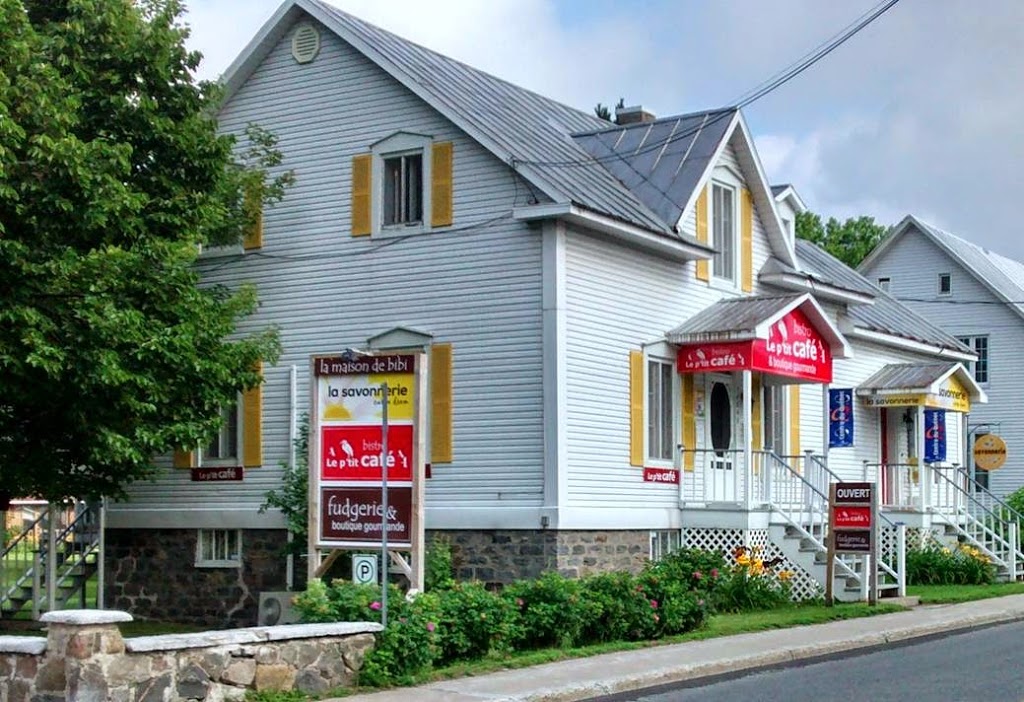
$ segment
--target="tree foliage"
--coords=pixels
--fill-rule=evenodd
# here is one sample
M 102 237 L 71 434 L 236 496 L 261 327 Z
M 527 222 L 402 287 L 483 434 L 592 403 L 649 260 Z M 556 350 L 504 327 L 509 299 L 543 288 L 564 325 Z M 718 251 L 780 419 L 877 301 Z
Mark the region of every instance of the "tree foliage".
M 595 107 L 594 110 L 596 116 L 602 119 L 610 122 L 614 121 L 612 110 L 607 106 L 599 102 Z M 614 109 L 617 110 L 624 108 L 624 98 L 620 98 Z
M 260 211 L 249 203 L 279 199 L 290 176 L 269 177 L 266 170 L 281 163 L 272 136 L 257 128 L 250 129 L 242 145 L 216 131 L 217 87 L 192 79 L 200 57 L 183 46 L 186 30 L 178 23 L 179 2 L 167 0 L 0 0 L 0 486 L 8 493 L 46 497 L 121 495 L 127 483 L 153 474 L 152 458 L 175 447 L 200 445 L 219 429 L 219 407 L 260 382 L 258 360 L 275 360 L 278 344 L 273 329 L 239 337 L 236 323 L 258 305 L 255 290 L 201 286 L 193 265 L 201 245 L 235 242 Z
M 872 217 L 864 216 L 846 219 L 843 223 L 833 217 L 823 223 L 821 216 L 808 211 L 796 215 L 795 230 L 797 237 L 814 243 L 851 267 L 855 269 L 885 235 L 889 228 L 875 222 Z

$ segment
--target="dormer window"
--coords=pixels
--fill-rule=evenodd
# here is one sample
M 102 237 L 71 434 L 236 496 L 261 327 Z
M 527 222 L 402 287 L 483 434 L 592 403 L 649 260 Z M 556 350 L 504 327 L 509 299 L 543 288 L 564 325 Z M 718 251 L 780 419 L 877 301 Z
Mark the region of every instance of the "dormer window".
M 952 294 L 952 282 L 950 273 L 940 273 L 938 277 L 938 294 L 940 295 L 947 296 Z

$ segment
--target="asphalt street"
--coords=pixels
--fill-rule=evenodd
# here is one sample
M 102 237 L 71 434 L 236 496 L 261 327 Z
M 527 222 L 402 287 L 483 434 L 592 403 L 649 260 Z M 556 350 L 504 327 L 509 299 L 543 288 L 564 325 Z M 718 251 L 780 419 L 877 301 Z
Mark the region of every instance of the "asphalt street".
M 814 662 L 706 679 L 675 686 L 597 698 L 590 702 L 715 702 L 752 701 L 821 702 L 829 700 L 869 700 L 873 702 L 904 701 L 978 702 L 1017 701 L 1024 699 L 1024 670 L 1020 647 L 1024 640 L 1024 622 L 1016 622 L 876 648 L 867 653 L 843 654 Z

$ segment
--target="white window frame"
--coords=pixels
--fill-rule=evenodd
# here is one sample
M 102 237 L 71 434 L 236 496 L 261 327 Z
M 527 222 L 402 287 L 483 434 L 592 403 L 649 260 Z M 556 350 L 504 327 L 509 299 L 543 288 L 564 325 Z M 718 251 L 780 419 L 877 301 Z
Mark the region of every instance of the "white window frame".
M 710 260 L 711 278 L 717 285 L 732 289 L 738 288 L 739 282 L 739 261 L 740 257 L 739 224 L 739 185 L 716 177 L 712 182 L 710 190 L 709 217 L 708 225 L 711 243 L 718 253 L 714 254 Z M 723 239 L 719 237 L 715 224 L 720 212 L 717 203 L 716 192 L 719 190 L 729 192 L 732 200 L 731 214 L 731 233 L 725 233 L 729 238 L 731 246 L 731 270 L 724 270 L 726 266 L 720 266 L 718 259 L 724 257 Z
M 681 380 L 675 369 L 675 363 L 670 354 L 656 351 L 645 353 L 644 364 L 644 466 L 671 468 L 675 466 L 675 456 L 681 433 L 681 425 L 680 418 L 681 406 L 680 402 Z M 652 362 L 668 368 L 670 380 L 670 415 L 669 420 L 671 427 L 668 440 L 668 457 L 652 456 L 650 441 L 651 428 L 654 415 L 651 399 L 650 387 Z
M 394 236 L 404 236 L 429 231 L 432 208 L 431 194 L 432 172 L 432 155 L 433 137 L 409 132 L 398 132 L 371 145 L 373 177 L 372 188 L 373 205 L 372 210 L 372 233 L 383 237 Z M 384 225 L 385 160 L 416 154 L 421 155 L 422 202 L 422 217 L 420 222 Z
M 959 335 L 957 338 L 975 353 L 978 357 L 977 361 L 964 362 L 965 366 L 977 384 L 981 386 L 987 386 L 991 378 L 991 345 L 989 335 Z M 978 374 L 978 366 L 980 362 L 983 367 L 984 379 L 979 379 Z M 978 346 L 978 341 L 983 341 L 984 349 L 984 357 L 979 353 Z
M 944 273 L 939 273 L 937 283 L 937 294 L 941 296 L 952 296 L 952 278 L 951 273 L 946 272 Z M 943 291 L 943 281 L 945 278 L 948 283 L 948 290 Z
M 243 535 L 241 529 L 197 529 L 195 568 L 241 568 L 242 564 Z M 212 541 L 213 545 L 213 552 L 209 558 L 204 557 L 204 545 Z M 233 537 L 236 541 L 233 554 L 229 541 Z M 222 553 L 217 553 L 218 545 L 222 546 Z
M 877 283 L 878 287 L 885 292 L 889 292 L 891 285 L 891 277 L 877 277 Z
M 244 443 L 244 433 L 243 400 L 240 394 L 233 407 L 236 419 L 237 432 L 236 445 L 234 451 L 235 455 L 231 456 L 213 458 L 207 455 L 206 448 L 213 439 L 198 448 L 196 452 L 197 460 L 195 464 L 199 467 L 209 466 L 214 467 L 241 466 L 243 458 L 242 454 Z M 218 439 L 224 440 L 227 425 L 223 424 L 218 432 Z
M 658 561 L 662 559 L 666 556 L 682 548 L 681 530 L 677 529 L 668 529 L 664 530 L 656 530 L 650 532 L 650 555 L 649 560 L 654 561 Z

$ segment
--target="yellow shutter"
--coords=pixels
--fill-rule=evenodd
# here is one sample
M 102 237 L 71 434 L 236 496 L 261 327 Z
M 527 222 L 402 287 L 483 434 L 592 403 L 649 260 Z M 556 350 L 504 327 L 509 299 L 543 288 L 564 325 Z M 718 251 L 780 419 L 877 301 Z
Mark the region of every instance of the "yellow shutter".
M 762 422 L 762 396 L 761 377 L 757 374 L 753 374 L 752 379 L 751 424 L 752 450 L 758 451 L 763 449 Z
M 194 452 L 181 450 L 175 450 L 173 456 L 173 467 L 177 469 L 187 469 L 193 467 Z
M 452 142 L 440 142 L 434 144 L 432 148 L 431 183 L 431 227 L 449 227 L 453 221 L 453 147 Z
M 789 387 L 789 454 L 797 456 L 801 455 L 800 434 L 800 385 L 794 384 Z
M 452 348 L 451 344 L 434 344 L 431 348 L 430 368 L 431 416 L 430 424 L 431 430 L 431 463 L 450 463 L 453 459 L 453 422 L 452 399 L 453 393 Z
M 706 244 L 709 242 L 708 222 L 708 188 L 705 186 L 698 197 L 695 208 L 696 230 L 696 237 L 699 242 Z M 698 280 L 710 281 L 709 260 L 698 260 L 696 263 L 696 276 Z
M 261 467 L 263 463 L 262 444 L 262 384 L 244 392 L 242 397 L 243 433 L 242 462 L 244 467 L 249 468 Z M 262 375 L 262 361 L 258 366 L 258 370 Z
M 372 207 L 372 156 L 368 154 L 353 156 L 352 166 L 351 221 L 351 236 L 363 236 L 370 235 L 372 230 L 372 219 L 371 215 Z
M 630 404 L 630 465 L 642 467 L 644 462 L 644 357 L 642 351 L 630 351 L 629 360 Z
M 243 236 L 243 249 L 248 250 L 261 248 L 263 244 L 263 228 L 262 205 L 254 189 L 246 189 L 243 204 L 243 212 L 246 219 L 252 221 L 247 221 Z
M 696 398 L 694 376 L 690 374 L 682 374 L 682 443 L 685 451 L 683 455 L 683 466 L 686 471 L 693 471 L 695 463 L 696 435 L 696 421 L 695 406 Z
M 742 288 L 744 292 L 749 293 L 753 291 L 753 203 L 751 191 L 744 187 L 741 192 L 741 260 Z

